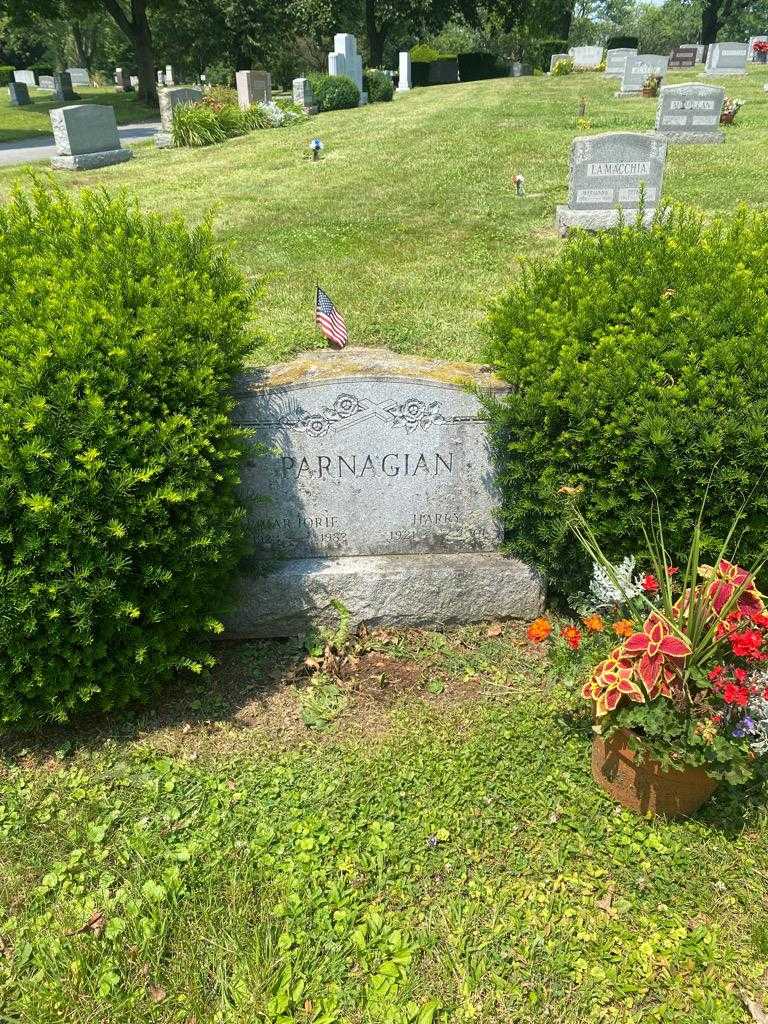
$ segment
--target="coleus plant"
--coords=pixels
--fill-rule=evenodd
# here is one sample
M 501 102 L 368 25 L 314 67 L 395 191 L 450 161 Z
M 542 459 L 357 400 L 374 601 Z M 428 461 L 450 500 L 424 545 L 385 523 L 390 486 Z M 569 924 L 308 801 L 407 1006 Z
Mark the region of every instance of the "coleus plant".
M 703 765 L 710 773 L 737 783 L 750 776 L 757 755 L 758 719 L 768 695 L 762 663 L 768 659 L 768 613 L 755 581 L 766 559 L 745 570 L 725 556 L 736 547 L 734 537 L 742 512 L 736 518 L 712 566 L 701 561 L 703 504 L 682 569 L 672 565 L 665 545 L 662 524 L 656 514 L 650 531 L 645 534 L 652 571 L 644 577 L 641 594 L 635 587 L 624 603 L 635 630 L 592 670 L 581 695 L 594 703 L 596 730 L 607 734 L 624 727 L 666 765 Z M 593 531 L 576 507 L 572 507 L 571 526 L 581 543 L 621 595 L 621 575 L 603 553 Z

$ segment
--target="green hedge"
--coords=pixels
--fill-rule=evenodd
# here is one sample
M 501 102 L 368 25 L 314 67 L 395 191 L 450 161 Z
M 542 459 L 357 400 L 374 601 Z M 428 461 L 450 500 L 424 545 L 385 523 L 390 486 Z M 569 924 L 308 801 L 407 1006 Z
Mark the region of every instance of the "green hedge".
M 503 67 L 498 57 L 494 54 L 486 52 L 476 51 L 477 52 L 460 53 L 457 58 L 459 78 L 463 82 L 490 79 L 507 75 L 507 68 Z
M 557 589 L 579 589 L 589 569 L 567 526 L 561 487 L 583 489 L 579 501 L 609 554 L 616 558 L 643 550 L 642 524 L 650 512 L 653 493 L 657 493 L 673 559 L 681 557 L 705 489 L 712 475 L 705 525 L 710 538 L 722 539 L 743 499 L 757 483 L 741 557 L 748 564 L 767 543 L 768 493 L 764 477 L 768 454 L 768 213 L 744 210 L 706 225 L 692 213 L 677 212 L 667 224 L 646 232 L 633 227 L 592 235 L 576 233 L 557 257 L 528 266 L 515 287 L 497 305 L 491 317 L 491 359 L 513 390 L 493 413 L 494 435 L 500 459 L 505 519 L 512 551 L 540 567 Z
M 198 671 L 210 661 L 206 638 L 220 629 L 217 621 L 242 546 L 244 518 L 236 490 L 247 435 L 230 422 L 232 381 L 252 343 L 243 332 L 249 301 L 242 277 L 216 249 L 208 227 L 189 231 L 180 219 L 167 222 L 141 213 L 125 199 L 84 191 L 73 197 L 37 181 L 28 193 L 16 192 L 0 213 L 0 725 L 46 719 L 63 721 L 84 708 L 111 708 L 142 698 L 183 669 Z
M 543 38 L 528 41 L 525 46 L 525 60 L 535 68 L 546 72 L 550 70 L 551 57 L 558 53 L 567 53 L 569 46 L 568 40 L 559 38 Z
M 373 69 L 365 71 L 364 78 L 364 89 L 367 93 L 369 102 L 373 103 L 378 102 L 388 102 L 393 99 L 394 91 L 394 87 L 391 78 L 382 71 Z
M 639 44 L 638 37 L 616 35 L 618 36 L 609 37 L 606 43 L 605 49 L 637 49 Z
M 7 86 L 14 80 L 13 75 L 14 71 L 16 70 L 14 66 L 6 65 L 0 65 L 0 86 Z
M 347 76 L 332 76 L 324 74 L 311 74 L 309 79 L 319 110 L 324 111 L 353 108 L 359 105 L 360 97 L 360 92 L 355 82 Z

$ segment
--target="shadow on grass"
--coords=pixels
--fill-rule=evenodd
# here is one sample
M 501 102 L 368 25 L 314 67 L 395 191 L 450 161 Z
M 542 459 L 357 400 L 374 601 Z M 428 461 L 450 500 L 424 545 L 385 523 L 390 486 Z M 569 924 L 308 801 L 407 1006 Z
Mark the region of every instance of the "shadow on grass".
M 265 708 L 278 690 L 300 674 L 307 653 L 299 640 L 239 642 L 219 642 L 216 652 L 217 665 L 214 671 L 184 678 L 147 695 L 147 701 L 113 712 L 84 715 L 66 724 L 42 724 L 34 731 L 10 732 L 0 737 L 0 763 L 10 764 L 22 756 L 41 760 L 82 751 L 96 751 L 106 742 L 129 743 L 158 732 L 180 728 L 208 727 L 213 723 L 225 722 L 237 728 L 248 729 L 258 723 L 261 709 Z

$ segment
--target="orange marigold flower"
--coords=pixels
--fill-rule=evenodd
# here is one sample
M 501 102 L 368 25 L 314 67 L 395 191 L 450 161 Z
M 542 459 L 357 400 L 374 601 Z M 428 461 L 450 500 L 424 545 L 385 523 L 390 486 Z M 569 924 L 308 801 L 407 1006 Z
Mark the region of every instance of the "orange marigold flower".
M 612 627 L 615 634 L 620 637 L 630 637 L 634 632 L 634 626 L 630 619 L 620 619 L 615 622 Z
M 583 618 L 583 622 L 587 629 L 591 631 L 598 632 L 602 631 L 604 627 L 604 622 L 600 615 L 596 614 L 591 614 Z
M 568 646 L 572 650 L 578 650 L 581 642 L 581 632 L 577 627 L 569 625 L 562 630 L 562 636 Z
M 528 638 L 531 642 L 538 643 L 542 642 L 548 638 L 552 631 L 552 626 L 548 619 L 544 618 L 538 618 L 528 627 L 527 634 Z

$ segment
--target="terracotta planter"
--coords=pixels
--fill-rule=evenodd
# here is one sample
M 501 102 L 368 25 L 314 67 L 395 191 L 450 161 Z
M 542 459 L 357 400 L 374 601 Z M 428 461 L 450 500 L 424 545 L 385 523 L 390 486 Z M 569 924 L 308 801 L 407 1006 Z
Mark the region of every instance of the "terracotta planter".
M 728 125 L 733 123 L 735 116 L 735 112 L 722 112 L 720 116 L 720 123 Z
M 643 97 L 648 98 L 655 98 L 658 96 L 658 92 L 656 89 L 652 88 L 643 87 L 642 93 Z
M 637 765 L 634 752 L 629 748 L 629 732 L 619 729 L 608 741 L 597 735 L 593 741 L 592 760 L 592 772 L 594 780 L 613 799 L 629 809 L 641 814 L 662 814 L 670 818 L 686 818 L 701 807 L 714 792 L 719 784 L 699 768 L 685 768 L 679 771 L 664 771 L 657 761 L 647 758 Z

